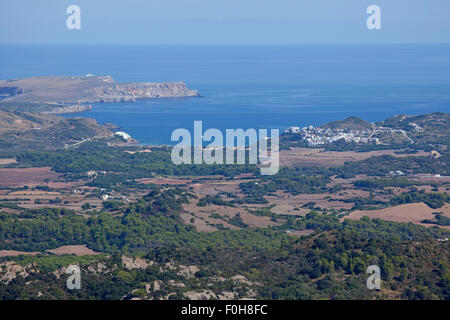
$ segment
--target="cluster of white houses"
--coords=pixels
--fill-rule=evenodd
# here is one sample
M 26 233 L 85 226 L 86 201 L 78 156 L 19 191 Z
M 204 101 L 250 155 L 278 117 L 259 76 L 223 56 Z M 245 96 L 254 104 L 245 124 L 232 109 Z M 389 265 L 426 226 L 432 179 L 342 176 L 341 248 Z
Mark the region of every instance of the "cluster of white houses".
M 361 144 L 372 143 L 380 143 L 379 138 L 371 137 L 372 130 L 356 129 L 337 129 L 323 128 L 311 126 L 301 128 L 297 127 L 290 127 L 285 130 L 285 133 L 295 134 L 299 134 L 303 140 L 305 140 L 311 147 L 323 145 L 335 142 L 339 140 L 344 139 L 348 143 L 357 143 Z

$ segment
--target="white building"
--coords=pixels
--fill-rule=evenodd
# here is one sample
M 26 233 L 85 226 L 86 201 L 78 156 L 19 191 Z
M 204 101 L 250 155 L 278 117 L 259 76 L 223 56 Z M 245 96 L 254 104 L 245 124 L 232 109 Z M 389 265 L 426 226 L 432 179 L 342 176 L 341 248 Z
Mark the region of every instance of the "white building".
M 127 141 L 131 139 L 131 136 L 128 134 L 122 131 L 118 131 L 114 133 L 116 135 L 121 137 L 125 140 L 127 140 Z
M 300 128 L 297 126 L 293 126 L 288 128 L 285 130 L 285 132 L 293 134 L 295 133 L 299 133 L 300 132 Z

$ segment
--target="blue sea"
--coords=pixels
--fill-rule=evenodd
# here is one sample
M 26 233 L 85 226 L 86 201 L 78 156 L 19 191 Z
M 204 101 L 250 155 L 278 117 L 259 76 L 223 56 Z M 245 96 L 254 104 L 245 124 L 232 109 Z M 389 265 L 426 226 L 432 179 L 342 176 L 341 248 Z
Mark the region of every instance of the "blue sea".
M 190 88 L 198 90 L 203 97 L 195 98 L 148 100 L 132 103 L 94 104 L 92 111 L 67 116 L 79 116 L 95 118 L 99 123 L 114 123 L 142 143 L 151 144 L 169 144 L 172 131 L 177 128 L 193 129 L 193 120 L 202 120 L 204 131 L 208 128 L 256 128 L 284 128 L 291 126 L 317 125 L 354 115 L 369 121 L 378 121 L 397 114 L 421 114 L 439 111 L 450 112 L 450 44 L 421 45 L 417 44 L 398 45 L 318 45 L 278 46 L 211 46 L 47 45 L 0 45 L 0 79 L 5 79 L 49 75 L 84 75 L 88 73 L 99 75 L 110 75 L 117 81 L 184 81 Z

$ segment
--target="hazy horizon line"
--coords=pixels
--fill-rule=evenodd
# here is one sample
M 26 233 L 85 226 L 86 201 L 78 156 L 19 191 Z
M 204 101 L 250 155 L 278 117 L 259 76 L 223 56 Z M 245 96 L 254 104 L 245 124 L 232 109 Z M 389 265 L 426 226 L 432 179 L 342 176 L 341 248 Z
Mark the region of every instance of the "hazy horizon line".
M 105 46 L 113 45 L 122 46 L 126 46 L 130 45 L 137 46 L 288 46 L 311 45 L 439 45 L 450 44 L 450 41 L 446 42 L 435 42 L 432 41 L 428 42 L 324 42 L 280 43 L 204 43 L 131 43 L 107 42 L 103 43 L 81 42 L 0 42 L 0 45 L 82 45 Z

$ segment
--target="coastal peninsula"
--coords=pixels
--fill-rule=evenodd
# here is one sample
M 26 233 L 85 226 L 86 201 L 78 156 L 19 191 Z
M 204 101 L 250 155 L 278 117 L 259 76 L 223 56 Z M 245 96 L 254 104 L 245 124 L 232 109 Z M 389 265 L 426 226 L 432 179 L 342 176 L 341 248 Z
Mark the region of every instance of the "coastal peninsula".
M 104 102 L 134 102 L 138 99 L 161 98 L 198 97 L 199 95 L 198 91 L 187 88 L 186 84 L 182 82 L 166 82 L 162 83 L 152 82 L 115 82 L 111 76 L 96 76 L 90 74 L 83 76 L 47 76 L 8 80 L 0 80 L 0 96 L 4 97 L 3 102 L 38 103 L 71 105 L 75 105 Z
M 112 142 L 134 141 L 114 134 L 117 128 L 99 124 L 93 119 L 81 118 L 67 118 L 56 115 L 68 113 L 76 113 L 91 110 L 91 103 L 109 103 L 134 102 L 141 99 L 198 97 L 199 93 L 195 90 L 191 90 L 182 82 L 168 82 L 164 83 L 146 82 L 115 82 L 111 76 L 96 76 L 89 74 L 85 76 L 47 76 L 8 80 L 0 80 L 0 145 L 0 150 L 4 155 L 16 152 L 20 150 L 46 150 L 64 148 L 96 139 L 108 139 Z

